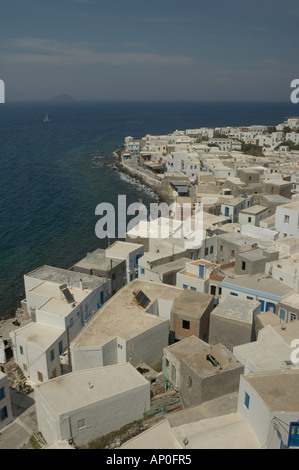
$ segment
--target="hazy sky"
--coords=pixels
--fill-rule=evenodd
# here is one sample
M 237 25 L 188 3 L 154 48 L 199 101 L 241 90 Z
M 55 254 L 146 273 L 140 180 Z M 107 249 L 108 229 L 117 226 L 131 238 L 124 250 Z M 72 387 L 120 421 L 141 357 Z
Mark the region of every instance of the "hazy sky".
M 0 79 L 4 80 L 6 88 L 6 99 L 48 99 L 60 94 L 68 93 L 76 99 L 155 100 L 223 100 L 288 101 L 291 93 L 290 82 L 299 76 L 299 4 L 298 0 L 64 0 L 0 0 Z

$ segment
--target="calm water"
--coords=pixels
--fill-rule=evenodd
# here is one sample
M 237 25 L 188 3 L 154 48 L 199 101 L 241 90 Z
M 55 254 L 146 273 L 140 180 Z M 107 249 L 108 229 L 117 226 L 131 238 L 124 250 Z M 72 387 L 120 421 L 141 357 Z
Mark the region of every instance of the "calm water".
M 280 123 L 288 116 L 299 114 L 296 105 L 289 103 L 169 103 L 134 103 L 84 102 L 62 103 L 46 102 L 28 103 L 8 103 L 0 105 L 0 148 L 1 170 L 0 198 L 1 202 L 0 225 L 0 315 L 4 315 L 7 309 L 18 307 L 24 295 L 23 274 L 46 264 L 67 269 L 89 252 L 99 247 L 106 248 L 107 240 L 99 240 L 95 234 L 95 226 L 99 216 L 95 216 L 95 208 L 101 201 L 116 204 L 118 194 L 127 194 L 127 205 L 139 199 L 146 204 L 156 200 L 154 195 L 138 184 L 131 182 L 107 165 L 115 159 L 114 150 L 123 144 L 125 136 L 130 135 L 137 139 L 147 134 L 163 134 L 172 132 L 177 129 L 196 128 L 204 126 L 246 125 L 257 124 L 274 125 Z M 42 122 L 47 111 L 51 122 Z

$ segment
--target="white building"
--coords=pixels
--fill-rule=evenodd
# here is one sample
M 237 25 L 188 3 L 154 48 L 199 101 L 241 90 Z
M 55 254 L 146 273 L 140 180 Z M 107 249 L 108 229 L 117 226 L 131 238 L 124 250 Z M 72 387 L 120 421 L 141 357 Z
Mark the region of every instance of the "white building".
M 298 394 L 293 392 L 299 388 L 299 370 L 289 369 L 278 371 L 269 371 L 240 376 L 240 381 L 238 405 L 238 414 L 249 423 L 255 434 L 261 448 L 266 449 L 293 448 L 298 448 L 299 444 L 299 425 L 298 421 L 299 401 Z
M 189 261 L 184 269 L 177 273 L 176 286 L 182 289 L 188 289 L 204 293 L 210 293 L 210 275 L 213 271 L 215 269 L 215 265 L 211 262 L 207 261 L 204 259 L 193 261 Z
M 103 304 L 107 299 L 107 282 L 105 278 L 75 272 L 45 265 L 25 275 L 24 280 L 27 310 L 32 321 L 60 329 L 66 329 L 69 325 L 70 329 L 70 338 L 72 339 Z
M 260 227 L 260 221 L 268 217 L 268 212 L 269 212 L 267 207 L 259 205 L 254 205 L 252 206 L 247 208 L 240 211 L 239 214 L 239 221 L 240 225 L 249 224 Z
M 150 384 L 131 364 L 121 364 L 72 372 L 63 376 L 37 386 L 35 390 L 35 397 L 38 427 L 48 444 L 57 441 L 69 441 L 78 446 L 83 446 L 99 437 L 119 429 L 123 426 L 132 422 L 143 418 L 143 412 L 150 410 Z
M 129 136 L 125 138 L 125 145 L 124 145 L 126 153 L 127 152 L 131 152 L 135 154 L 139 153 L 140 149 L 140 142 L 136 140 L 134 140 L 134 138 L 130 136 Z
M 247 209 L 252 206 L 253 206 L 254 200 L 254 196 L 251 196 L 247 197 L 240 197 L 231 199 L 226 201 L 226 202 L 221 204 L 220 215 L 221 215 L 230 219 L 232 223 L 234 223 L 238 221 L 240 211 Z
M 66 330 L 51 327 L 47 325 L 32 322 L 10 333 L 13 349 L 14 358 L 24 375 L 31 383 L 35 384 L 39 382 L 43 382 L 57 376 L 61 375 L 62 371 L 61 357 L 68 346 Z
M 289 133 L 286 133 L 285 140 L 290 141 L 291 141 L 295 144 L 299 144 L 299 133 L 293 132 Z
M 280 237 L 285 237 L 290 236 L 299 237 L 299 201 L 295 201 L 285 204 L 281 205 L 276 208 L 275 225 L 276 230 L 280 232 Z
M 284 336 L 278 331 L 285 332 L 281 328 L 282 325 L 276 325 L 278 319 L 275 315 L 273 321 L 274 326 L 271 324 L 266 325 L 258 332 L 258 336 L 256 341 L 246 343 L 234 346 L 233 351 L 234 356 L 244 365 L 244 373 L 247 374 L 264 371 L 273 370 L 279 371 L 283 367 L 285 367 L 290 360 L 293 349 L 288 342 L 289 335 L 286 331 Z
M 230 176 L 234 176 L 235 174 L 235 170 L 227 166 L 222 162 L 220 158 L 209 158 L 204 161 L 202 168 L 203 171 L 209 172 L 213 174 L 216 180 L 225 180 Z
M 33 383 L 43 382 L 61 374 L 63 370 L 61 358 L 71 342 L 107 300 L 106 279 L 49 266 L 43 266 L 24 276 L 27 309 L 30 315 L 32 322 L 25 326 L 12 331 L 10 335 L 15 360 L 26 377 Z
M 143 245 L 127 242 L 120 241 L 116 241 L 110 246 L 106 250 L 106 257 L 118 259 L 126 261 L 126 277 L 128 283 L 138 276 L 138 261 L 140 257 L 144 255 L 144 249 Z
M 80 333 L 71 344 L 71 354 L 73 371 L 90 367 L 94 367 L 129 362 L 135 366 L 143 362 L 151 366 L 162 359 L 163 349 L 168 345 L 169 335 L 170 315 L 174 299 L 180 295 L 182 291 L 173 286 L 165 285 L 161 283 L 148 282 L 135 279 L 119 291 L 111 298 L 91 321 Z

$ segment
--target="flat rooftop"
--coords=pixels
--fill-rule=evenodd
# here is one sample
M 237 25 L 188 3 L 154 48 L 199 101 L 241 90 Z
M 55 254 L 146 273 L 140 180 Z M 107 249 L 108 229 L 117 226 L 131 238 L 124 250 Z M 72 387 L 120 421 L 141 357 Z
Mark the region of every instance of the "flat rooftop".
M 234 278 L 230 278 L 226 277 L 223 282 L 223 287 L 230 287 L 235 286 L 236 290 L 245 291 L 246 292 L 253 291 L 261 294 L 266 293 L 272 296 L 274 300 L 281 300 L 281 298 L 291 293 L 294 289 L 279 281 L 275 279 L 270 276 L 261 275 L 257 275 L 251 276 L 244 275 Z
M 38 347 L 44 351 L 53 346 L 54 343 L 64 334 L 64 330 L 45 325 L 36 322 L 32 322 L 15 331 L 15 334 L 20 337 L 29 342 L 34 343 L 36 347 Z
M 122 263 L 123 260 L 111 258 L 106 258 L 106 254 L 104 249 L 99 249 L 87 254 L 84 258 L 75 263 L 73 267 L 82 268 L 88 270 L 94 270 L 98 269 L 107 270 L 112 268 Z
M 231 413 L 220 416 L 209 418 L 172 428 L 181 443 L 187 436 L 188 442 L 184 449 L 259 449 L 260 446 L 253 430 L 248 422 L 241 418 L 238 413 Z
M 277 372 L 270 371 L 272 372 L 257 373 L 243 376 L 246 381 L 255 389 L 265 404 L 269 407 L 270 411 L 298 412 L 299 406 L 299 394 L 293 392 L 299 389 L 299 370 L 291 369 Z
M 37 279 L 42 281 L 46 281 L 57 284 L 61 285 L 66 284 L 70 287 L 80 288 L 81 284 L 80 281 L 82 280 L 83 285 L 85 289 L 92 291 L 106 282 L 105 279 L 90 275 L 76 272 L 69 270 L 54 267 L 50 266 L 44 265 L 30 272 L 25 275 L 26 276 Z
M 263 212 L 268 210 L 268 207 L 260 205 L 255 205 L 250 207 L 249 207 L 240 211 L 240 213 L 244 213 L 249 214 L 256 215 Z
M 293 350 L 290 346 L 270 324 L 260 330 L 257 341 L 240 345 L 234 347 L 233 353 L 240 361 L 246 364 L 250 364 L 250 368 L 256 371 L 259 370 L 261 371 L 280 370 L 287 365 L 285 361 L 289 361 Z
M 207 349 L 207 343 L 197 337 L 192 335 L 192 336 L 183 339 L 171 345 L 164 349 L 164 351 L 173 355 L 176 359 L 180 361 L 184 357 L 204 351 Z
M 260 303 L 257 301 L 226 296 L 215 308 L 211 313 L 212 316 L 216 316 L 215 315 L 248 323 L 252 323 L 253 317 L 253 312 L 256 308 L 260 307 Z
M 278 207 L 279 211 L 281 209 L 285 209 L 298 210 L 299 208 L 299 201 L 293 201 L 295 202 L 286 203 L 288 204 L 283 204 Z
M 162 264 L 156 265 L 151 268 L 153 272 L 161 274 L 161 275 L 172 272 L 176 272 L 179 270 L 183 269 L 186 264 L 190 259 L 188 258 L 183 257 L 176 260 L 167 262 Z
M 74 307 L 80 303 L 89 295 L 91 291 L 87 290 L 76 287 L 71 287 L 67 290 L 72 294 L 74 301 L 70 302 L 67 301 L 59 287 L 59 284 L 55 284 L 47 281 L 43 281 L 37 286 L 33 288 L 28 292 L 38 296 L 38 300 L 42 302 L 38 305 L 36 305 L 39 311 L 51 312 L 58 316 L 64 317 L 68 315 L 74 308 Z
M 238 256 L 248 260 L 248 261 L 265 260 L 269 260 L 269 256 L 272 254 L 277 253 L 277 254 L 279 253 L 274 250 L 269 250 L 271 249 L 266 250 L 258 248 L 255 249 L 238 253 Z
M 196 319 L 200 319 L 210 305 L 214 298 L 214 296 L 210 294 L 193 291 L 188 289 L 184 289 L 180 291 L 180 293 L 174 300 L 171 312 L 177 317 L 186 317 Z
M 129 363 L 114 365 L 77 371 L 63 375 L 41 384 L 36 387 L 52 409 L 58 414 L 64 414 L 80 408 L 84 408 L 92 404 L 118 395 L 122 393 L 128 393 L 138 387 L 146 385 L 150 383 Z
M 166 321 L 155 315 L 146 312 L 155 301 L 159 298 L 172 301 L 176 299 L 182 291 L 178 288 L 160 283 L 135 279 L 116 293 L 112 298 L 108 300 L 87 325 L 82 330 L 73 342 L 71 346 L 76 347 L 98 346 L 104 344 L 118 336 L 127 341 L 144 332 Z M 150 299 L 150 303 L 144 308 L 139 305 L 135 298 L 135 293 L 140 290 Z
M 220 344 L 211 345 L 207 344 L 206 350 L 200 352 L 183 358 L 182 361 L 198 375 L 201 377 L 208 377 L 220 374 L 230 370 L 233 370 L 242 366 L 239 362 L 233 355 L 226 347 L 219 343 Z M 213 357 L 213 359 L 217 361 L 218 365 L 214 366 L 208 359 L 209 354 Z
M 258 235 L 258 233 L 256 237 L 252 237 L 236 232 L 228 232 L 230 233 L 225 233 L 218 235 L 219 242 L 224 241 L 230 242 L 236 244 L 240 246 L 247 245 L 250 247 L 255 243 L 259 242 Z M 254 227 L 255 229 L 259 227 Z
M 117 258 L 122 258 L 127 255 L 136 250 L 142 248 L 141 244 L 134 243 L 121 241 L 117 241 L 107 248 L 106 249 L 106 256 Z

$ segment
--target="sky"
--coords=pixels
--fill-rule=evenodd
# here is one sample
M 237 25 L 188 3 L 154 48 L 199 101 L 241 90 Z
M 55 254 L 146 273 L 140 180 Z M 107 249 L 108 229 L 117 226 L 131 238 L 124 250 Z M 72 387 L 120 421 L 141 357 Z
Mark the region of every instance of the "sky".
M 128 100 L 245 101 L 290 101 L 291 81 L 299 77 L 299 27 L 299 0 L 74 0 L 0 0 L 0 79 L 4 81 L 6 100 L 47 100 L 62 94 L 68 94 L 78 100 Z

